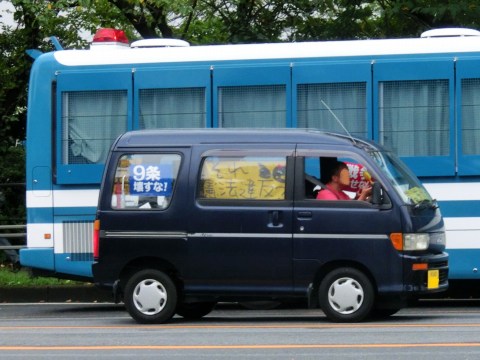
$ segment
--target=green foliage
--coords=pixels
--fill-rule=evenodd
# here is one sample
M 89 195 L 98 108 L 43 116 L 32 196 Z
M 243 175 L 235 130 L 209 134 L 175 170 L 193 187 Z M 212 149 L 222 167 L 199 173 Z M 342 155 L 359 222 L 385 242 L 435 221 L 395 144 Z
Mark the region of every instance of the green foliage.
M 0 109 L 2 109 L 1 115 L 0 132 L 0 154 L 5 152 L 6 148 L 15 143 L 17 139 L 23 139 L 25 132 L 26 108 L 26 91 L 29 69 L 30 65 L 27 61 L 20 48 L 16 44 L 24 42 L 23 34 L 11 31 L 0 32 L 0 48 L 2 55 L 0 58 L 0 79 L 2 79 L 2 85 L 0 88 Z
M 80 284 L 85 285 L 84 283 L 80 283 L 75 281 L 67 280 L 62 280 L 54 278 L 48 277 L 32 277 L 28 271 L 24 269 L 17 272 L 12 272 L 8 264 L 4 263 L 0 263 L 0 288 L 11 287 L 34 287 L 57 286 L 77 286 Z
M 480 5 L 477 1 L 467 0 L 408 0 L 386 1 L 380 0 L 378 3 L 378 12 L 380 15 L 377 21 L 377 25 L 384 37 L 394 37 L 417 36 L 422 32 L 433 28 L 452 27 L 456 27 L 479 28 Z
M 25 156 L 23 147 L 18 145 L 20 140 L 24 139 L 25 135 L 26 111 L 26 91 L 30 64 L 18 45 L 25 41 L 23 32 L 6 31 L 0 33 L 0 48 L 4 55 L 0 59 L 0 76 L 2 83 L 0 90 L 0 109 L 3 109 L 1 113 L 0 134 L 0 224 L 25 224 L 25 190 L 23 185 L 25 177 Z
M 377 37 L 375 23 L 376 17 L 375 4 L 363 1 L 353 1 L 342 0 L 338 1 L 316 1 L 314 2 L 306 1 L 304 5 L 297 9 L 295 14 L 291 17 L 292 27 L 295 30 L 291 32 L 289 40 L 303 41 L 308 40 L 335 40 L 358 39 Z M 302 14 L 303 16 L 297 16 L 296 13 Z
M 25 194 L 25 154 L 23 146 L 10 146 L 0 152 L 0 225 L 26 224 Z

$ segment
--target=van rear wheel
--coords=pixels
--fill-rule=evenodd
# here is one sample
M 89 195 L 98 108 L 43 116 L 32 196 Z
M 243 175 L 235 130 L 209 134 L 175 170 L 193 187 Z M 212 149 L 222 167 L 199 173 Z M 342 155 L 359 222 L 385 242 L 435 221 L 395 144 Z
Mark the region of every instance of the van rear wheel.
M 161 271 L 152 269 L 145 269 L 134 274 L 127 280 L 124 293 L 124 302 L 128 312 L 137 322 L 145 324 L 162 323 L 166 322 L 173 317 L 177 304 L 177 290 L 174 283 L 170 277 Z
M 321 283 L 319 289 L 319 302 L 322 309 L 326 315 L 331 321 L 338 322 L 358 322 L 363 320 L 371 313 L 374 302 L 374 291 L 370 280 L 365 274 L 355 268 L 343 267 L 334 270 L 327 274 Z

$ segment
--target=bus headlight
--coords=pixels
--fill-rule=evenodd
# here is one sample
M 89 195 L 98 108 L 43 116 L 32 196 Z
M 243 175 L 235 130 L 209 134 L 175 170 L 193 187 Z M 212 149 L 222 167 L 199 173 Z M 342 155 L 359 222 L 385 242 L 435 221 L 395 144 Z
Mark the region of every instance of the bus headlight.
M 430 235 L 425 233 L 412 233 L 410 234 L 404 234 L 403 239 L 403 250 L 407 251 L 420 250 L 424 250 L 428 249 L 430 241 Z

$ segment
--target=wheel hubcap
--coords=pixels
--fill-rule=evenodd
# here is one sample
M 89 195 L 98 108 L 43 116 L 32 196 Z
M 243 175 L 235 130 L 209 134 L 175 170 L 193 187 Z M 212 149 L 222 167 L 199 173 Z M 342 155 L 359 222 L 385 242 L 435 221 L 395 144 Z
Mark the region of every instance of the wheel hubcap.
M 136 285 L 133 294 L 133 301 L 136 308 L 142 313 L 148 315 L 153 315 L 159 313 L 165 307 L 167 300 L 167 293 L 164 286 L 156 280 L 152 279 L 145 279 Z
M 328 291 L 328 298 L 330 306 L 337 312 L 345 315 L 353 313 L 361 307 L 364 299 L 364 292 L 359 282 L 351 278 L 341 278 L 333 282 Z

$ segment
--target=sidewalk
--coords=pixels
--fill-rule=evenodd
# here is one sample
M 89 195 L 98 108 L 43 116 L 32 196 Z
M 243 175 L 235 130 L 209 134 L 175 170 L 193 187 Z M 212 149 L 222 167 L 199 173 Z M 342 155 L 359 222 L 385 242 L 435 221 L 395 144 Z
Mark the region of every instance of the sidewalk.
M 24 303 L 47 302 L 113 302 L 113 295 L 107 290 L 100 289 L 92 285 L 79 285 L 81 286 L 29 287 L 8 287 L 0 288 L 0 303 Z

